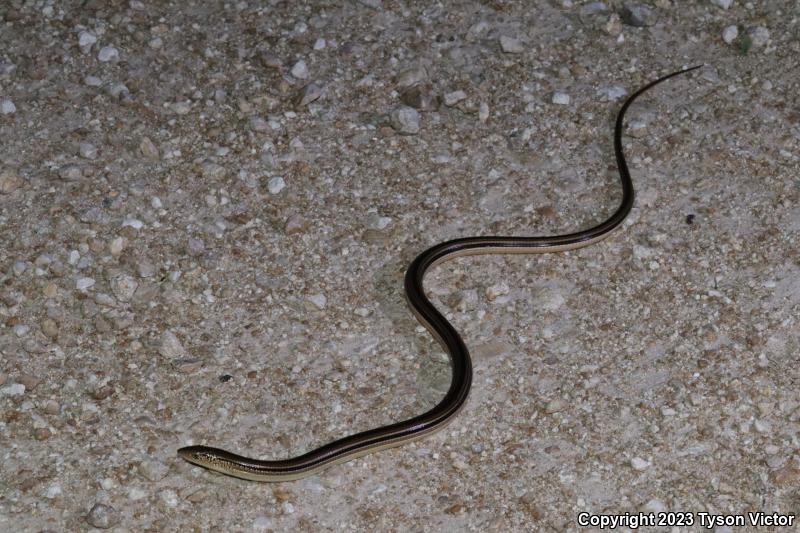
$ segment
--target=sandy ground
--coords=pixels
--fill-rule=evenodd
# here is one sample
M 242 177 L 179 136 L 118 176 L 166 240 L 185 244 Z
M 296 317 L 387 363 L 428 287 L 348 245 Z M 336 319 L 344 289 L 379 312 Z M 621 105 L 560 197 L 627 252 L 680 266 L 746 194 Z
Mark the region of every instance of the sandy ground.
M 800 513 L 799 313 L 800 149 L 800 9 L 795 1 L 659 0 L 649 3 L 496 0 L 484 2 L 278 1 L 211 2 L 7 0 L 0 7 L 0 530 L 5 531 L 579 531 L 578 514 L 693 513 L 694 525 L 640 529 L 675 532 L 700 529 L 700 514 Z M 435 269 L 426 287 L 472 348 L 476 376 L 468 406 L 447 429 L 423 441 L 355 460 L 301 481 L 274 485 L 237 480 L 194 467 L 175 456 L 178 446 L 207 443 L 261 458 L 287 458 L 344 435 L 410 417 L 437 403 L 449 383 L 448 360 L 404 306 L 401 278 L 410 259 L 431 244 L 465 235 L 544 235 L 578 230 L 604 219 L 620 200 L 611 142 L 612 121 L 625 95 L 660 74 L 701 63 L 705 68 L 661 86 L 632 107 L 625 142 L 639 197 L 630 218 L 613 237 L 589 248 L 557 255 L 460 258 Z M 758 529 L 718 525 L 717 532 Z

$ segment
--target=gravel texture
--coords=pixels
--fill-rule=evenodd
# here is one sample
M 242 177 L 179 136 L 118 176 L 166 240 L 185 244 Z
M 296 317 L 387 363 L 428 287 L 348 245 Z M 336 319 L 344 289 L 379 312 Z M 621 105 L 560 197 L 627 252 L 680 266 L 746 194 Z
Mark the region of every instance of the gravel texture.
M 799 12 L 795 1 L 448 1 L 216 2 L 7 0 L 0 10 L 0 531 L 578 531 L 577 513 L 800 511 L 800 325 L 800 215 Z M 457 327 L 474 355 L 475 378 L 469 405 L 446 430 L 419 442 L 359 459 L 298 482 L 268 485 L 219 476 L 181 461 L 174 451 L 187 444 L 209 444 L 264 458 L 286 458 L 347 434 L 410 417 L 438 402 L 450 379 L 447 358 L 407 311 L 402 294 L 403 269 L 418 252 L 439 241 L 468 235 L 564 233 L 605 219 L 620 198 L 610 138 L 614 117 L 625 95 L 658 75 L 700 63 L 706 67 L 660 86 L 631 108 L 625 141 L 638 194 L 636 207 L 620 232 L 589 248 L 555 255 L 459 258 L 430 273 L 427 290 Z

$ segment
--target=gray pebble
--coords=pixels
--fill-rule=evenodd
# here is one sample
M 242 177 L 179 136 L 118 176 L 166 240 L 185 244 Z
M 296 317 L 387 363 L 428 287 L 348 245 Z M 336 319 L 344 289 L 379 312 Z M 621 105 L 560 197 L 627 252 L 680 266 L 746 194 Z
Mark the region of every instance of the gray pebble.
M 13 263 L 12 267 L 12 271 L 14 275 L 19 276 L 23 274 L 27 268 L 28 264 L 26 261 L 18 260 Z
M 270 126 L 268 122 L 262 118 L 257 116 L 253 116 L 250 120 L 250 126 L 253 131 L 261 132 L 265 132 L 270 130 Z
M 101 48 L 97 57 L 100 62 L 119 61 L 119 51 L 115 47 L 111 46 L 106 46 Z
M 300 89 L 295 96 L 293 100 L 295 107 L 303 107 L 319 99 L 322 95 L 322 91 L 321 87 L 314 83 L 309 83 Z
M 710 0 L 710 2 L 714 5 L 726 10 L 730 8 L 733 3 L 733 0 Z
M 94 87 L 98 87 L 102 85 L 102 80 L 96 76 L 88 75 L 84 78 L 84 82 L 87 86 Z
M 168 465 L 160 461 L 153 459 L 148 459 L 139 463 L 137 470 L 142 476 L 151 481 L 158 481 L 164 478 L 167 474 L 169 469 Z
M 0 113 L 6 115 L 15 113 L 17 109 L 15 105 L 11 100 L 7 99 L 3 99 L 0 103 Z
M 271 194 L 277 194 L 281 192 L 285 188 L 286 184 L 283 178 L 279 176 L 280 177 L 275 177 L 271 178 L 268 182 L 268 189 Z
M 83 157 L 87 159 L 91 159 L 92 160 L 97 158 L 98 153 L 96 148 L 91 143 L 85 142 L 79 142 L 79 154 Z
M 138 287 L 138 282 L 131 276 L 127 274 L 122 274 L 115 277 L 111 280 L 111 287 L 112 291 L 118 300 L 125 302 L 130 301 L 133 297 Z
M 570 102 L 570 97 L 568 94 L 561 92 L 557 91 L 553 93 L 552 99 L 552 103 L 560 105 L 568 105 Z
M 59 177 L 66 181 L 76 181 L 80 180 L 83 176 L 83 172 L 80 166 L 74 165 L 67 165 L 59 169 Z
M 152 159 L 158 159 L 159 155 L 159 150 L 153 142 L 147 137 L 143 137 L 139 145 L 139 149 L 142 154 L 146 157 Z
M 409 135 L 418 133 L 420 128 L 420 116 L 416 109 L 406 106 L 399 106 L 391 112 L 391 124 L 394 129 L 400 133 Z
M 597 94 L 603 97 L 608 101 L 613 101 L 618 99 L 628 94 L 627 90 L 621 86 L 616 85 L 614 86 L 609 86 L 598 89 Z
M 87 277 L 77 278 L 76 285 L 76 289 L 80 291 L 84 291 L 92 287 L 97 282 L 93 278 Z
M 164 357 L 171 359 L 177 358 L 185 353 L 185 350 L 177 336 L 171 330 L 167 330 L 162 333 L 159 344 L 158 351 Z
M 291 74 L 296 78 L 301 79 L 307 79 L 309 76 L 309 72 L 306 64 L 304 60 L 298 60 L 294 65 L 291 70 Z
M 723 31 L 722 35 L 723 41 L 730 45 L 738 36 L 738 29 L 736 25 L 731 25 L 726 27 Z
M 198 256 L 202 254 L 205 250 L 205 245 L 203 240 L 197 237 L 189 237 L 187 244 L 187 251 L 190 255 L 194 256 Z
M 84 53 L 88 53 L 91 48 L 97 41 L 97 36 L 92 33 L 88 31 L 84 30 L 78 34 L 78 42 L 79 46 Z
M 517 54 L 521 53 L 525 50 L 523 45 L 518 39 L 508 36 L 504 35 L 500 37 L 500 45 L 503 52 L 511 54 Z
M 656 17 L 654 12 L 649 6 L 642 4 L 633 4 L 629 3 L 624 5 L 620 13 L 621 18 L 624 23 L 636 27 L 642 27 L 651 26 L 655 23 Z
M 427 77 L 426 69 L 416 66 L 401 71 L 397 76 L 396 82 L 399 89 L 406 89 L 419 84 L 425 81 Z
M 768 29 L 764 27 L 752 27 L 747 30 L 747 33 L 751 41 L 753 48 L 759 48 L 767 44 L 770 38 L 770 33 Z
M 102 529 L 107 529 L 116 525 L 120 519 L 117 512 L 113 507 L 100 503 L 96 503 L 89 512 L 86 517 L 87 522 L 93 526 Z
M 444 95 L 444 104 L 447 106 L 453 106 L 462 101 L 466 99 L 467 97 L 466 93 L 462 90 L 459 90 L 448 93 Z

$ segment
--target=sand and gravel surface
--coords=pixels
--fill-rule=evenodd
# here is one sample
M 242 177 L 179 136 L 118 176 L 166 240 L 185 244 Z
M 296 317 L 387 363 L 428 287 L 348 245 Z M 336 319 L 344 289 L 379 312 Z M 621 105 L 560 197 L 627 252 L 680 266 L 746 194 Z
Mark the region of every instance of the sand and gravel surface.
M 331 531 L 581 531 L 578 514 L 693 513 L 695 526 L 642 527 L 641 531 L 698 531 L 699 514 L 800 513 L 800 253 L 800 6 L 793 0 L 514 1 L 294 1 L 4 0 L 0 13 L 0 532 Z M 339 437 L 416 415 L 438 402 L 449 382 L 448 358 L 406 309 L 401 276 L 411 258 L 433 243 L 466 235 L 543 235 L 580 230 L 608 217 L 620 197 L 611 139 L 614 116 L 626 95 L 657 76 L 702 62 L 704 68 L 661 85 L 631 108 L 624 142 L 639 196 L 629 219 L 610 239 L 581 250 L 553 255 L 461 257 L 432 270 L 425 287 L 460 332 L 473 353 L 475 374 L 469 405 L 449 427 L 426 440 L 361 458 L 293 483 L 261 484 L 222 476 L 190 465 L 175 455 L 180 446 L 206 443 L 260 458 L 288 458 Z M 765 530 L 719 525 L 716 532 Z

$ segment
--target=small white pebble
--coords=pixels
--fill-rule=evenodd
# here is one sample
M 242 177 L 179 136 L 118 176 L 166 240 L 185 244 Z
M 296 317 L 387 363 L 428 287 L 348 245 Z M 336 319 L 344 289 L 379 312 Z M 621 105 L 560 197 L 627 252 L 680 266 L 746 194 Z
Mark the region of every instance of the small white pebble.
M 570 102 L 570 96 L 565 93 L 557 91 L 553 93 L 552 99 L 552 103 L 560 105 L 568 105 Z
M 321 50 L 325 48 L 327 43 L 325 39 L 323 38 L 317 38 L 313 46 L 314 50 Z
M 79 142 L 79 152 L 81 156 L 87 159 L 91 159 L 92 160 L 96 158 L 98 154 L 97 149 L 91 143 L 85 142 Z
M 738 36 L 738 29 L 736 25 L 731 25 L 726 27 L 723 31 L 722 36 L 723 40 L 728 44 L 731 44 Z
M 177 507 L 179 502 L 177 494 L 174 490 L 170 489 L 165 489 L 160 492 L 159 495 L 161 499 L 168 507 L 172 508 Z
M 306 64 L 304 60 L 298 60 L 292 68 L 291 71 L 292 76 L 299 79 L 307 79 L 309 76 L 309 72 Z
M 645 460 L 638 457 L 633 457 L 630 462 L 631 466 L 636 470 L 641 471 L 645 470 L 650 467 L 651 463 Z
M 0 395 L 7 396 L 16 396 L 24 394 L 26 389 L 25 385 L 17 383 L 12 384 L 0 388 Z
M 733 3 L 733 0 L 710 0 L 712 4 L 724 9 L 729 9 Z
M 255 518 L 252 525 L 253 531 L 261 533 L 271 530 L 273 525 L 272 521 L 269 517 L 265 516 L 260 516 Z
M 122 226 L 123 227 L 131 227 L 137 230 L 141 229 L 144 225 L 140 220 L 131 218 L 123 221 Z
M 91 47 L 95 43 L 97 42 L 97 37 L 93 33 L 84 30 L 79 33 L 78 37 L 78 41 L 79 47 L 83 49 Z M 88 51 L 87 49 L 83 51 Z
M 88 86 L 94 87 L 98 87 L 102 85 L 102 80 L 96 76 L 88 75 L 84 78 L 84 83 Z
M 459 102 L 467 98 L 466 93 L 462 90 L 457 90 L 444 95 L 444 102 L 446 106 L 453 106 Z
M 143 489 L 139 487 L 131 487 L 128 491 L 128 498 L 135 501 L 140 500 L 148 496 L 148 492 Z
M 283 512 L 286 514 L 290 514 L 294 513 L 295 510 L 293 505 L 289 502 L 283 502 L 282 507 Z
M 46 491 L 45 496 L 46 498 L 51 499 L 58 497 L 62 492 L 61 486 L 59 482 L 55 482 L 50 485 Z
M 151 207 L 155 209 L 160 209 L 164 206 L 163 205 L 159 197 L 152 197 L 151 200 Z
M 26 335 L 30 330 L 30 326 L 23 324 L 18 324 L 13 327 L 14 334 L 18 337 L 22 337 Z
M 0 112 L 5 115 L 12 114 L 16 112 L 16 106 L 11 100 L 7 99 L 3 99 L 0 103 Z
M 319 309 L 324 309 L 327 303 L 327 299 L 325 295 L 321 293 L 317 294 L 308 296 L 308 300 L 316 307 Z
M 99 52 L 97 57 L 99 61 L 104 62 L 115 61 L 119 59 L 119 51 L 115 47 L 111 46 L 106 46 L 101 48 Z
M 270 193 L 274 195 L 279 193 L 286 187 L 286 183 L 281 176 L 271 178 L 268 182 L 268 189 Z
M 76 250 L 72 250 L 69 254 L 68 261 L 70 265 L 77 265 L 79 260 L 80 260 L 80 253 Z
M 524 52 L 524 46 L 519 40 L 512 37 L 504 35 L 500 37 L 500 42 L 501 48 L 503 52 L 512 54 L 516 54 Z
M 91 287 L 96 283 L 95 279 L 88 277 L 81 277 L 76 282 L 76 289 L 82 291 L 83 291 Z

